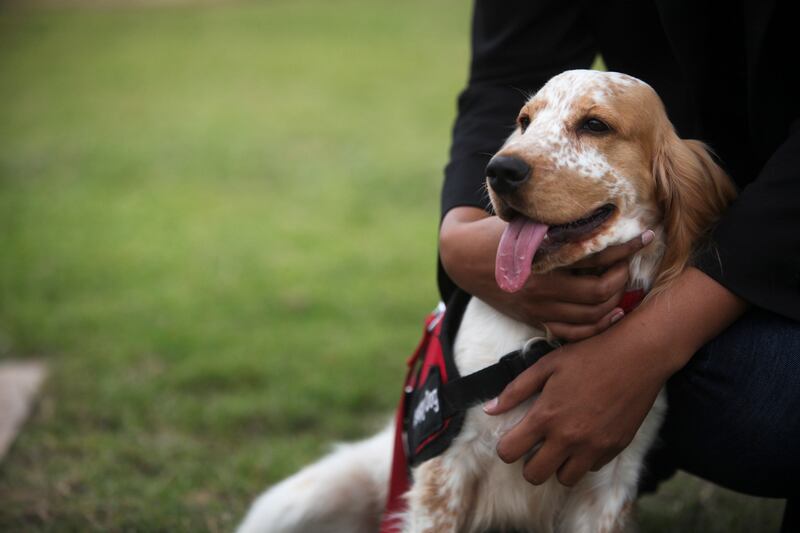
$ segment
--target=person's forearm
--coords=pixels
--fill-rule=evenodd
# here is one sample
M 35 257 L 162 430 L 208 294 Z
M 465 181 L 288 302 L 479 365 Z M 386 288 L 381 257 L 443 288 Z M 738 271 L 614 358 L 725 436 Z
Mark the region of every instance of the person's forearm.
M 665 379 L 682 368 L 701 347 L 724 330 L 747 309 L 747 303 L 696 268 L 687 268 L 668 289 L 646 301 L 625 320 L 606 334 L 616 336 L 616 342 L 642 345 L 652 348 L 651 353 L 661 356 L 659 360 L 649 361 L 663 372 Z M 647 357 L 648 353 L 642 353 L 642 357 Z
M 468 292 L 490 302 L 503 295 L 495 282 L 494 269 L 495 265 L 494 260 L 498 244 L 506 223 L 478 208 L 470 207 L 458 207 L 449 211 L 442 222 L 439 241 L 439 251 L 444 269 L 457 285 Z

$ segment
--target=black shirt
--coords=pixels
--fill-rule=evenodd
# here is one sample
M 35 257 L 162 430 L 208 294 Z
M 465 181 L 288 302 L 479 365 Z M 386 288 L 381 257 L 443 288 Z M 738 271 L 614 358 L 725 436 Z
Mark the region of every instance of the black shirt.
M 631 74 L 650 84 L 664 100 L 670 118 L 683 138 L 698 138 L 711 146 L 741 192 L 712 233 L 713 247 L 698 254 L 693 264 L 748 302 L 800 321 L 800 52 L 787 0 L 668 0 L 649 2 L 643 0 L 575 2 L 564 0 L 475 0 L 472 29 L 472 56 L 468 85 L 458 98 L 458 111 L 442 194 L 442 215 L 455 206 L 473 206 L 491 210 L 484 188 L 485 165 L 513 130 L 515 117 L 526 99 L 553 76 L 565 70 L 589 67 L 599 52 L 609 70 Z M 439 263 L 439 287 L 446 302 L 455 287 Z

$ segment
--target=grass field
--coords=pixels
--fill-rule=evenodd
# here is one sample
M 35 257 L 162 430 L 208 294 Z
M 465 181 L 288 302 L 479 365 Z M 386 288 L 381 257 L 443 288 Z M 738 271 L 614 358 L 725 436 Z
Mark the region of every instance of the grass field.
M 466 76 L 468 1 L 284 1 L 208 4 L 198 6 L 40 7 L 0 6 L 0 357 L 45 359 L 53 372 L 36 413 L 0 468 L 0 531 L 230 531 L 255 493 L 323 452 L 331 441 L 361 437 L 385 421 L 397 398 L 405 358 L 417 341 L 422 317 L 436 302 L 434 266 L 439 189 L 456 95 Z M 641 503 L 642 531 L 774 532 L 780 519 L 781 502 L 744 498 L 683 476 Z

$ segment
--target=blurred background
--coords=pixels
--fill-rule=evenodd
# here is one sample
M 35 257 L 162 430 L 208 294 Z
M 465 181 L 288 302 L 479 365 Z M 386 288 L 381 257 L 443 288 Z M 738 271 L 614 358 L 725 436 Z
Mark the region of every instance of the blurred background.
M 436 304 L 435 265 L 438 195 L 457 95 L 468 74 L 469 0 L 279 0 L 264 2 L 63 0 L 0 3 L 0 359 L 45 361 L 50 373 L 32 417 L 0 465 L 0 531 L 230 531 L 257 492 L 328 450 L 332 442 L 365 436 L 387 421 L 398 398 L 406 360 L 419 338 L 423 316 Z M 640 504 L 641 531 L 775 531 L 780 520 L 781 502 L 743 497 L 681 475 Z

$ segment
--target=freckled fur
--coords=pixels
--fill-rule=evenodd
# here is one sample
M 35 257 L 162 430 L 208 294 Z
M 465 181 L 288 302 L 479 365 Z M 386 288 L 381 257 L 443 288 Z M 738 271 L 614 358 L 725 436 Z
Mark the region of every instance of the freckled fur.
M 513 209 L 541 222 L 557 224 L 581 218 L 605 203 L 614 203 L 618 212 L 585 241 L 568 244 L 535 260 L 534 270 L 543 271 L 569 264 L 605 248 L 632 239 L 648 228 L 655 230 L 655 241 L 631 258 L 629 287 L 662 290 L 685 268 L 694 247 L 735 194 L 733 187 L 700 142 L 679 140 L 667 118 L 660 100 L 651 87 L 627 75 L 590 71 L 568 71 L 550 80 L 521 110 L 532 122 L 524 134 L 518 127 L 499 153 L 523 158 L 534 168 L 532 178 L 511 197 L 500 198 L 489 190 L 497 214 L 508 219 Z M 501 436 L 521 419 L 536 397 L 499 416 L 489 417 L 478 406 L 467 411 L 463 429 L 446 452 L 414 469 L 415 483 L 405 497 L 409 507 L 401 517 L 406 533 L 478 532 L 497 527 L 542 533 L 617 533 L 627 528 L 644 456 L 655 439 L 667 405 L 663 390 L 630 445 L 600 471 L 589 473 L 572 488 L 561 486 L 555 478 L 535 487 L 522 478 L 522 463 L 504 464 L 494 450 Z M 377 514 L 385 502 L 392 452 L 393 426 L 373 438 L 342 448 L 272 488 L 255 501 L 239 532 L 377 531 Z M 466 309 L 454 346 L 455 362 L 463 376 L 495 363 L 498 357 L 545 333 L 507 317 L 475 297 Z M 588 112 L 612 125 L 613 134 L 591 137 L 575 131 Z

